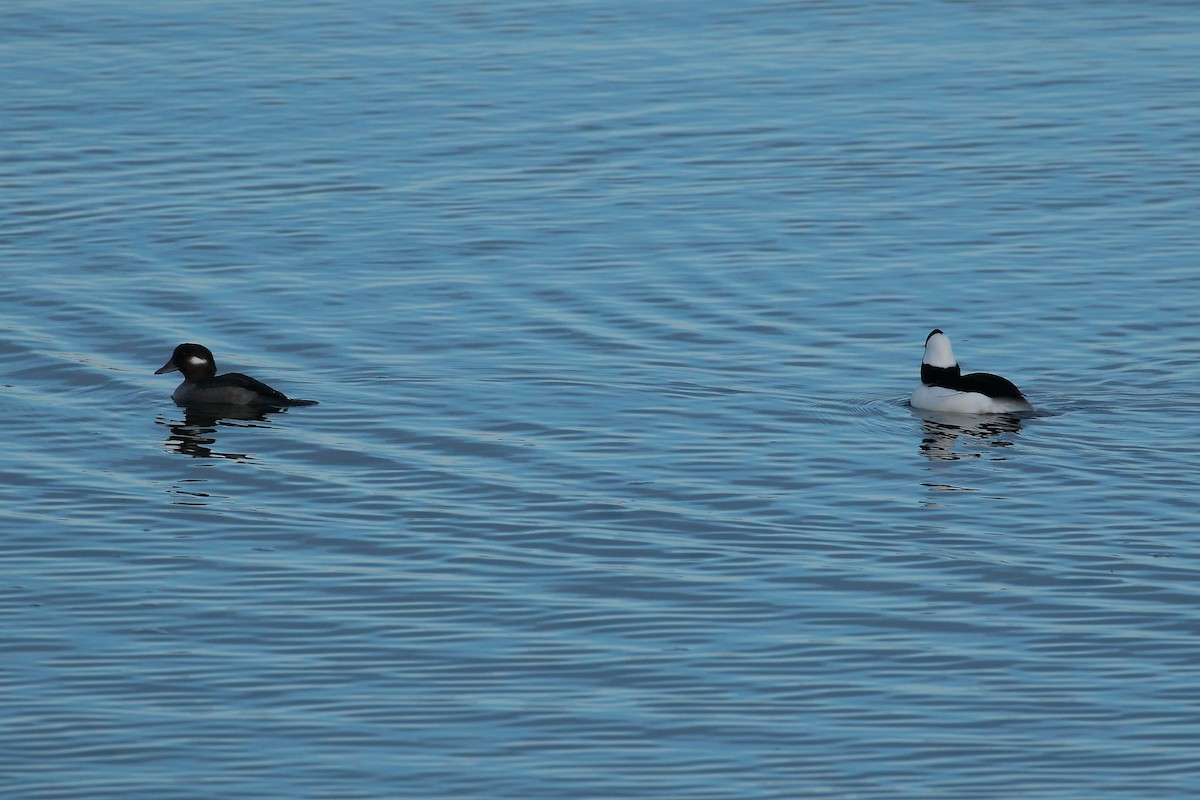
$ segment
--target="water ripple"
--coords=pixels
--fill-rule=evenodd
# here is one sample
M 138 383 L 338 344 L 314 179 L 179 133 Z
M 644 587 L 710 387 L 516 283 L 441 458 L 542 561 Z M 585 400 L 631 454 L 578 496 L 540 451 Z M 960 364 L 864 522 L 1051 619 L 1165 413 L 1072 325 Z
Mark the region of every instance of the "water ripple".
M 0 610 L 6 621 L 0 760 L 7 798 L 386 797 L 397 789 L 418 797 L 1191 797 L 1196 794 L 1195 446 L 1186 423 L 1200 411 L 1195 308 L 1191 10 L 917 7 L 559 6 L 173 5 L 133 18 L 111 3 L 18 7 L 0 23 L 14 72 L 0 119 L 11 156 L 0 165 L 0 346 L 7 445 L 0 463 Z M 977 421 L 914 413 L 906 404 L 930 327 L 952 329 L 963 366 L 1009 375 L 1030 393 L 1039 413 Z M 221 417 L 177 409 L 156 366 L 184 340 L 207 343 L 224 369 L 244 371 L 320 406 Z

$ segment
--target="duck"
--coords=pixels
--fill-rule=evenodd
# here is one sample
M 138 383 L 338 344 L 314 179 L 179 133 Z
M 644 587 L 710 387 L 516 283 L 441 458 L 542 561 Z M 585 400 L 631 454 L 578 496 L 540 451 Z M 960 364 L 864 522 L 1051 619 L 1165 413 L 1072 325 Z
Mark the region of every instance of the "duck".
M 1012 381 L 994 374 L 981 372 L 963 374 L 954 355 L 950 339 L 941 329 L 933 329 L 926 338 L 921 368 L 921 383 L 912 394 L 909 404 L 915 409 L 931 411 L 970 414 L 1018 413 L 1033 410 L 1033 406 Z
M 212 352 L 205 346 L 194 343 L 181 343 L 174 350 L 169 360 L 153 374 L 163 374 L 175 371 L 182 373 L 184 380 L 175 390 L 171 398 L 180 406 L 239 406 L 255 408 L 316 405 L 317 401 L 291 398 L 255 378 L 239 373 L 217 374 L 217 367 Z

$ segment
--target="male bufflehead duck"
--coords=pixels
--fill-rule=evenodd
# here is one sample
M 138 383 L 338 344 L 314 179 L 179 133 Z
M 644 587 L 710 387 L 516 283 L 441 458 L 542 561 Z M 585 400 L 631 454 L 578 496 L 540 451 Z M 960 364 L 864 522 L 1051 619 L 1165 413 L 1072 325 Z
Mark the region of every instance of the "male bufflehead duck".
M 939 329 L 935 329 L 927 336 L 921 368 L 921 384 L 912 394 L 910 403 L 913 408 L 936 411 L 974 414 L 1019 412 L 1032 410 L 1032 406 L 1016 386 L 1005 378 L 989 373 L 972 373 L 964 375 L 954 356 L 949 338 Z
M 202 345 L 184 342 L 176 347 L 170 359 L 154 374 L 162 374 L 178 370 L 183 374 L 184 380 L 173 393 L 173 398 L 179 405 L 225 405 L 269 407 L 312 405 L 318 401 L 293 399 L 255 379 L 241 373 L 228 373 L 217 377 L 215 360 L 210 350 Z

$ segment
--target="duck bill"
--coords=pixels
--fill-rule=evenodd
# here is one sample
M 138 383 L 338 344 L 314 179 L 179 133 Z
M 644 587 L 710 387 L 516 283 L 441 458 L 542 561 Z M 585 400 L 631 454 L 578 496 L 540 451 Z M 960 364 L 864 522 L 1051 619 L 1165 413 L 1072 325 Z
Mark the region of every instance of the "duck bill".
M 173 360 L 170 360 L 160 368 L 156 370 L 154 374 L 162 374 L 178 370 L 177 366 Z

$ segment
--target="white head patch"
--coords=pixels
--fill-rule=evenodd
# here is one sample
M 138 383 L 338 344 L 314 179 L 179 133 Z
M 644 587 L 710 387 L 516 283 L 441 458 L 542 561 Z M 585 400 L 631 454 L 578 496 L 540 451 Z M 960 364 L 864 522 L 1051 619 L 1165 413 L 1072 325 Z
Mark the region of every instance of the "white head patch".
M 936 331 L 928 339 L 926 343 L 922 363 L 939 368 L 947 368 L 955 366 L 957 362 L 953 353 L 949 337 L 940 331 Z
M 200 365 L 209 363 L 208 359 L 198 356 L 194 355 L 190 355 L 187 359 L 188 362 L 194 365 Z

